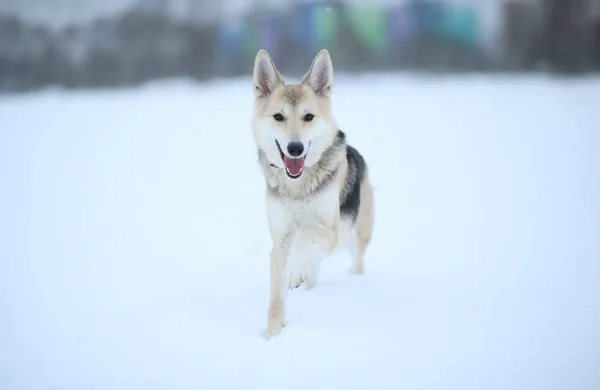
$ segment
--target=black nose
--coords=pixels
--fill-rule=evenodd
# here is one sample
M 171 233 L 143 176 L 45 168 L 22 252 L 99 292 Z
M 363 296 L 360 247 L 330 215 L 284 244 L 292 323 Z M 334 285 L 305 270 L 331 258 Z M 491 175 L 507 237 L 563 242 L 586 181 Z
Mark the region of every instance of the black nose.
M 290 142 L 287 147 L 287 149 L 290 155 L 294 157 L 298 157 L 299 156 L 303 153 L 304 149 L 303 143 L 299 142 Z

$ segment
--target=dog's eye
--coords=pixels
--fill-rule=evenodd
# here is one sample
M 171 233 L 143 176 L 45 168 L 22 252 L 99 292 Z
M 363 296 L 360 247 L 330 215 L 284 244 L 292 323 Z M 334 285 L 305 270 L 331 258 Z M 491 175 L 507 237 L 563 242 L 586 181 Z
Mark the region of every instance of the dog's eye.
M 273 118 L 277 121 L 283 121 L 284 119 L 283 115 L 279 113 L 278 113 L 274 115 L 273 114 Z
M 308 122 L 313 120 L 314 116 L 313 114 L 306 114 L 303 119 L 303 120 Z

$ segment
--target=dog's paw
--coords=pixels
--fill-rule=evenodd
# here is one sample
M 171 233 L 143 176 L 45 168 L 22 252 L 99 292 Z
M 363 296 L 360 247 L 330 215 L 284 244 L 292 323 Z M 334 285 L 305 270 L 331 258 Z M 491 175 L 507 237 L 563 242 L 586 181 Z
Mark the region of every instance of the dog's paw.
M 304 259 L 299 257 L 293 257 L 291 255 L 284 270 L 283 276 L 284 280 L 284 288 L 289 289 L 294 289 L 300 287 L 305 281 L 309 280 L 313 280 L 313 265 L 308 259 Z
M 349 272 L 352 274 L 357 275 L 361 275 L 365 273 L 365 270 L 363 265 L 353 265 L 349 268 Z
M 270 338 L 275 337 L 279 335 L 286 324 L 284 320 L 278 319 L 269 319 L 268 322 L 266 330 L 264 335 L 265 339 L 269 340 Z

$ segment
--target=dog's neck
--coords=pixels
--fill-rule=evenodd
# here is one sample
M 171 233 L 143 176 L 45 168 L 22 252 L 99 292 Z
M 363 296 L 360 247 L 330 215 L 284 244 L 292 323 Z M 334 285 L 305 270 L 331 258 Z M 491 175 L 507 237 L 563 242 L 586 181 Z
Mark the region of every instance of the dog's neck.
M 333 142 L 322 154 L 318 162 L 312 166 L 305 168 L 300 178 L 296 179 L 290 179 L 285 172 L 285 168 L 276 166 L 267 159 L 266 155 L 262 149 L 258 148 L 258 160 L 264 172 L 267 187 L 270 193 L 277 197 L 283 197 L 296 200 L 302 200 L 321 192 L 334 181 L 339 171 L 340 166 L 346 154 L 346 149 L 345 134 L 339 129 Z

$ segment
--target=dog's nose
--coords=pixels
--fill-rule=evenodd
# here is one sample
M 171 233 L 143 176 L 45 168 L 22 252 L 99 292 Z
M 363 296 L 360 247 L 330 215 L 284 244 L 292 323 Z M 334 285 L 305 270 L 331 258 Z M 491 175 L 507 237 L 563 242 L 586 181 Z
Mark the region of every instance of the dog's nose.
M 303 152 L 304 150 L 304 146 L 302 142 L 290 142 L 287 147 L 288 152 L 291 156 L 296 157 L 300 156 Z

